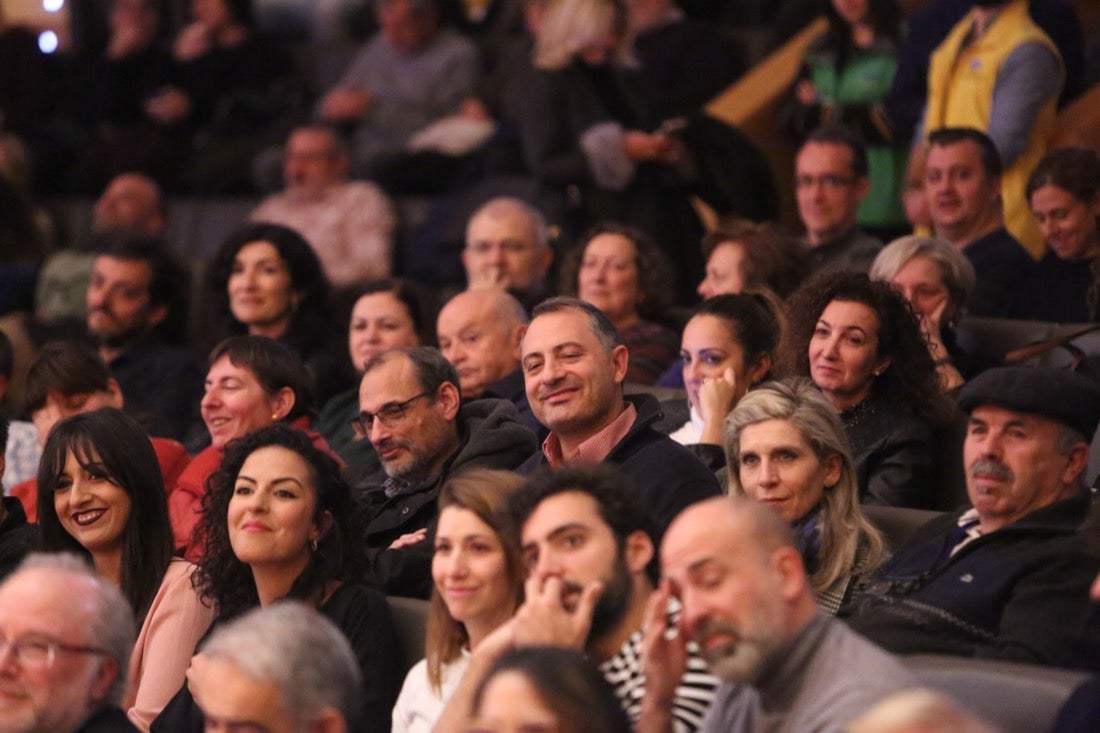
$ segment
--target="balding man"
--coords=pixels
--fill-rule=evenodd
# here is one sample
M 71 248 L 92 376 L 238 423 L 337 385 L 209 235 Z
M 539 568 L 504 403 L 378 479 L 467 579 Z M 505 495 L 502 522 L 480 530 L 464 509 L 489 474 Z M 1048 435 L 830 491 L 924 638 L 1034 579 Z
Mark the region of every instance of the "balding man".
M 670 525 L 661 547 L 662 585 L 651 598 L 646 625 L 645 655 L 648 685 L 639 731 L 671 731 L 669 709 L 682 669 L 686 641 L 697 642 L 712 672 L 724 681 L 700 729 L 705 733 L 724 731 L 842 731 L 848 723 L 884 697 L 917 684 L 914 678 L 897 660 L 819 610 L 789 526 L 770 508 L 747 499 L 719 497 L 687 507 Z M 682 604 L 677 634 L 669 640 L 667 606 L 671 594 Z
M 295 229 L 308 241 L 317 254 L 331 283 L 339 289 L 391 275 L 392 266 L 392 243 L 396 220 L 392 204 L 380 187 L 370 181 L 349 181 L 349 154 L 339 132 L 331 126 L 314 123 L 297 127 L 287 139 L 283 168 L 284 191 L 266 198 L 250 216 L 251 220 L 277 223 Z
M 137 733 L 119 706 L 126 688 L 128 662 L 136 631 L 130 606 L 118 589 L 73 555 L 33 555 L 0 586 L 0 731 L 7 733 Z
M 462 260 L 467 276 L 468 288 L 472 290 L 489 289 L 505 290 L 512 294 L 529 310 L 549 294 L 546 277 L 553 258 L 546 221 L 539 210 L 520 199 L 508 197 L 497 197 L 482 205 L 471 217 L 467 225 L 465 247 L 462 253 Z
M 1085 376 L 1054 368 L 1005 367 L 986 371 L 962 388 L 958 404 L 971 415 L 962 453 L 971 508 L 931 520 L 904 544 L 840 613 L 855 630 L 895 653 L 934 653 L 1004 659 L 1029 663 L 1100 668 L 1100 658 L 1079 659 L 1078 649 L 1086 643 L 1095 649 L 1100 642 L 1100 620 L 1088 600 L 1088 590 L 1100 567 L 1100 560 L 1079 532 L 1092 500 L 1082 478 L 1088 462 L 1090 441 L 1100 419 L 1100 386 Z
M 527 399 L 520 363 L 520 344 L 528 322 L 527 313 L 519 301 L 507 293 L 499 290 L 470 290 L 457 294 L 441 309 L 437 321 L 437 339 L 442 353 L 455 368 L 459 376 L 461 395 L 464 400 L 488 397 L 507 399 L 515 404 L 524 424 L 537 433 L 543 430 L 533 414 Z

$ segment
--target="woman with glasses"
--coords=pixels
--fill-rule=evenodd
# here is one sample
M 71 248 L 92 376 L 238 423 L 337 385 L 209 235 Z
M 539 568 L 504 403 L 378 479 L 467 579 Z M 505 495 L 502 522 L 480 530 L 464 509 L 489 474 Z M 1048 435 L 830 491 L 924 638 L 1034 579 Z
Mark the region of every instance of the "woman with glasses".
M 202 602 L 191 581 L 195 566 L 179 558 L 174 559 L 162 473 L 150 440 L 135 421 L 117 409 L 108 407 L 66 418 L 52 427 L 39 467 L 37 503 L 42 550 L 73 552 L 89 559 L 99 574 L 118 586 L 130 604 L 140 629 L 130 660 L 128 695 L 123 702 L 131 721 L 144 731 L 182 684 L 190 655 L 214 617 L 213 606 Z
M 315 445 L 305 433 L 285 424 L 274 424 L 257 430 L 229 444 L 220 467 L 211 476 L 198 529 L 202 550 L 195 581 L 203 597 L 218 609 L 217 625 L 256 607 L 267 607 L 285 598 L 299 600 L 329 618 L 346 636 L 358 660 L 363 678 L 360 719 L 349 725 L 350 730 L 387 731 L 400 673 L 400 653 L 387 602 L 379 592 L 360 584 L 364 562 L 361 531 L 348 486 L 335 459 Z M 202 730 L 201 718 L 186 686 L 157 722 L 154 730 L 181 731 Z M 204 664 L 201 652 L 191 666 Z
M 485 638 L 514 614 L 522 594 L 524 571 L 519 548 L 505 527 L 504 506 L 508 497 L 522 486 L 523 478 L 511 472 L 475 468 L 451 479 L 444 484 L 438 499 L 439 513 L 431 569 L 433 588 L 429 610 L 425 657 L 407 675 L 393 712 L 393 733 L 429 733 L 467 668 L 470 659 Z
M 169 496 L 169 508 L 176 550 L 193 559 L 198 557 L 198 545 L 193 534 L 200 515 L 199 509 L 208 476 L 220 465 L 224 451 L 230 442 L 262 427 L 281 422 L 309 433 L 311 440 L 321 449 L 332 453 L 323 438 L 309 429 L 315 408 L 311 378 L 302 360 L 288 347 L 272 339 L 260 336 L 247 335 L 230 337 L 216 346 L 209 356 L 205 390 L 200 406 L 202 418 L 211 438 L 211 445 L 195 456 L 179 477 Z

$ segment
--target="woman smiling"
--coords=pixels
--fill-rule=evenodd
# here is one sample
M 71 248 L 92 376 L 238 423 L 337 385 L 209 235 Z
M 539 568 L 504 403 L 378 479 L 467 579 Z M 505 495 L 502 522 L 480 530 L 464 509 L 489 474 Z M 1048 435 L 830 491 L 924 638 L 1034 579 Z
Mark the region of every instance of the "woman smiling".
M 171 534 L 162 475 L 151 442 L 135 421 L 113 407 L 65 418 L 54 426 L 44 448 L 38 476 L 38 512 L 43 550 L 71 551 L 88 557 L 99 574 L 117 584 L 129 601 L 141 628 L 130 663 L 130 692 L 125 702 L 131 722 L 145 730 L 183 682 L 189 656 L 214 617 L 213 607 L 203 604 L 191 584 L 194 565 L 172 557 Z
M 218 622 L 231 619 L 252 608 L 287 598 L 300 600 L 329 618 L 347 637 L 363 672 L 362 718 L 351 730 L 386 730 L 396 690 L 398 652 L 388 607 L 382 594 L 357 583 L 365 561 L 350 489 L 340 476 L 340 466 L 331 456 L 314 446 L 308 435 L 285 424 L 263 427 L 228 445 L 221 467 L 210 477 L 208 494 L 204 497 L 198 535 L 202 540 L 202 555 L 196 577 L 202 596 L 218 608 Z M 156 725 L 172 732 L 203 730 L 190 694 L 185 687 Z M 201 653 L 191 664 L 203 664 Z
M 485 469 L 468 471 L 448 481 L 441 490 L 438 502 L 440 508 L 432 564 L 433 590 L 429 611 L 425 659 L 414 666 L 407 676 L 393 712 L 393 733 L 401 733 L 431 730 L 466 670 L 470 657 L 484 638 L 513 615 L 521 597 L 523 569 L 519 551 L 503 526 L 503 508 L 507 498 L 521 486 L 523 479 L 515 473 Z

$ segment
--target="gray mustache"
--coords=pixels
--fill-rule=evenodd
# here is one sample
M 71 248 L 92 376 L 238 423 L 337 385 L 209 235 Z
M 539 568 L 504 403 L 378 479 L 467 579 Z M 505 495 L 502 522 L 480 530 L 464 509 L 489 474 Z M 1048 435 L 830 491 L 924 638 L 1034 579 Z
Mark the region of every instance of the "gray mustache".
M 977 460 L 971 467 L 969 471 L 971 478 L 975 478 L 979 474 L 991 476 L 996 479 L 1006 481 L 1010 481 L 1014 480 L 1014 475 L 1010 468 L 1005 464 L 995 459 L 987 458 Z

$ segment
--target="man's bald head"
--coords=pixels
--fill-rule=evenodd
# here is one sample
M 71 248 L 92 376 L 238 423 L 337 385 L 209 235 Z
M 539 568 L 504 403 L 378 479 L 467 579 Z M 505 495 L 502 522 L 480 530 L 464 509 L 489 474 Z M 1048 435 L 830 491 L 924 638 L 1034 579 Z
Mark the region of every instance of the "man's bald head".
M 98 233 L 121 231 L 153 236 L 161 234 L 166 224 L 162 193 L 158 184 L 151 178 L 143 174 L 131 172 L 120 174 L 113 178 L 95 204 L 93 210 L 92 231 Z
M 487 202 L 471 216 L 466 228 L 466 244 L 462 257 L 470 289 L 497 288 L 516 293 L 529 293 L 542 290 L 547 272 L 553 258 L 545 219 L 539 210 L 520 199 L 508 197 L 498 197 Z
M 667 530 L 661 546 L 662 574 L 682 603 L 681 631 L 698 643 L 714 674 L 730 682 L 751 684 L 785 644 L 812 618 L 817 606 L 788 525 L 772 509 L 748 499 L 719 497 L 692 505 L 677 515 Z
M 519 346 L 527 324 L 527 313 L 517 299 L 503 291 L 495 290 L 469 290 L 457 294 L 441 310 L 437 320 L 437 338 L 443 355 L 455 366 L 460 378 L 462 397 L 467 398 L 480 396 L 489 385 L 503 378 L 518 368 L 520 356 Z

